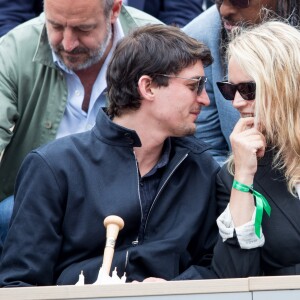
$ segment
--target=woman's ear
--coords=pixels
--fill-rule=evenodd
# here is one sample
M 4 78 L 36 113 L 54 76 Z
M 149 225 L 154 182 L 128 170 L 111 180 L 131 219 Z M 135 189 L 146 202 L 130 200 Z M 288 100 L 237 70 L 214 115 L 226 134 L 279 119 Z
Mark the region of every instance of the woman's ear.
M 138 88 L 142 99 L 148 100 L 152 101 L 154 97 L 153 89 L 153 85 L 152 78 L 147 75 L 142 75 L 144 76 L 141 76 L 138 82 Z

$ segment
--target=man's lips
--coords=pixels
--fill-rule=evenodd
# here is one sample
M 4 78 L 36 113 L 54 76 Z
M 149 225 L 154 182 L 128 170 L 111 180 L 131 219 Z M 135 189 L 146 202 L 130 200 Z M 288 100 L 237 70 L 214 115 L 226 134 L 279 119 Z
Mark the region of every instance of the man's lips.
M 197 118 L 200 113 L 200 110 L 196 110 L 198 111 L 192 111 L 191 114 L 196 116 Z
M 223 20 L 223 25 L 226 30 L 230 31 L 234 28 L 238 26 L 234 24 L 234 23 Z
M 78 53 L 68 52 L 64 52 L 62 53 L 66 56 L 77 56 L 82 55 L 82 53 Z

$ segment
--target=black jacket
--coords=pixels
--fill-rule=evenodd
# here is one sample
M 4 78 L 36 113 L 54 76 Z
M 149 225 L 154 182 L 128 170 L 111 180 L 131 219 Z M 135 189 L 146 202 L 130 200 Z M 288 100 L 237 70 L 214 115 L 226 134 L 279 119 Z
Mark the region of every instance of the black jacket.
M 82 269 L 85 276 L 85 283 L 95 283 L 100 268 L 105 242 L 104 218 L 109 215 L 118 215 L 124 219 L 125 226 L 118 236 L 112 268 L 117 267 L 119 276 L 126 272 L 128 280 L 141 280 L 152 275 L 169 280 L 174 278 L 194 264 L 208 265 L 217 234 L 216 225 L 215 178 L 219 168 L 208 153 L 205 145 L 193 138 L 171 138 L 172 147 L 170 161 L 162 177 L 158 193 L 149 213 L 142 241 L 136 242 L 142 217 L 139 193 L 138 171 L 133 148 L 141 145 L 136 133 L 112 123 L 104 113 L 99 112 L 95 126 L 91 131 L 59 139 L 30 153 L 25 160 L 19 173 L 16 185 L 15 204 L 11 226 L 4 247 L 0 269 L 0 286 L 50 285 L 75 284 Z
M 168 25 L 175 25 L 179 27 L 182 27 L 199 15 L 203 12 L 203 0 L 141 0 L 128 0 L 127 2 L 129 6 L 132 6 L 144 11 L 149 14 L 160 20 Z M 207 1 L 207 7 L 213 4 L 209 1 Z
M 263 159 L 259 160 L 257 172 L 254 179 L 254 189 L 263 194 L 268 201 L 271 207 L 271 215 L 263 214 L 262 228 L 265 238 L 265 245 L 261 247 L 249 250 L 241 249 L 235 236 L 223 243 L 220 237 L 215 249 L 213 264 L 214 269 L 218 276 L 222 278 L 235 277 L 244 277 L 264 275 L 300 275 L 300 200 L 288 192 L 286 182 L 282 173 L 272 168 L 272 151 L 267 151 Z M 227 171 L 227 166 L 224 166 L 218 175 L 218 188 L 217 195 L 221 207 L 224 209 L 229 201 L 233 178 Z
M 0 0 L 0 37 L 7 33 L 8 31 L 12 29 L 16 26 L 22 24 L 22 23 L 35 17 L 40 14 L 43 10 L 43 0 L 14 0 L 12 1 Z

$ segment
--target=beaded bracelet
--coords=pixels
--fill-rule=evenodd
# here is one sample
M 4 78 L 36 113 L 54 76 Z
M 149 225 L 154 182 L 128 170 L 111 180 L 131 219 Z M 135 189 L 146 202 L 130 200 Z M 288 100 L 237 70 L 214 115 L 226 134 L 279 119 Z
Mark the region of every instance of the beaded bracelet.
M 263 209 L 267 213 L 270 218 L 271 210 L 271 208 L 268 202 L 264 196 L 260 193 L 253 189 L 253 185 L 246 185 L 234 180 L 233 183 L 232 187 L 237 190 L 243 192 L 248 192 L 252 194 L 253 194 L 255 201 L 256 207 L 255 228 L 255 232 L 259 239 L 260 237 L 260 230 L 262 221 L 263 213 Z

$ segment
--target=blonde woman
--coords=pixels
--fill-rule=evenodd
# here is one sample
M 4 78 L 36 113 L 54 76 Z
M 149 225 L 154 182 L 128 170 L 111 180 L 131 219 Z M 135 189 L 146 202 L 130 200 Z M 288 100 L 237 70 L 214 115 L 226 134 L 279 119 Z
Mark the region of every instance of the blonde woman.
M 217 221 L 219 228 L 220 237 L 216 246 L 213 267 L 219 277 L 243 277 L 263 275 L 291 275 L 300 274 L 300 104 L 300 32 L 295 28 L 280 21 L 270 21 L 253 28 L 244 30 L 231 41 L 228 48 L 229 72 L 228 82 L 218 82 L 218 86 L 225 99 L 230 100 L 241 116 L 230 137 L 232 148 L 232 155 L 219 174 L 219 201 L 226 208 Z

